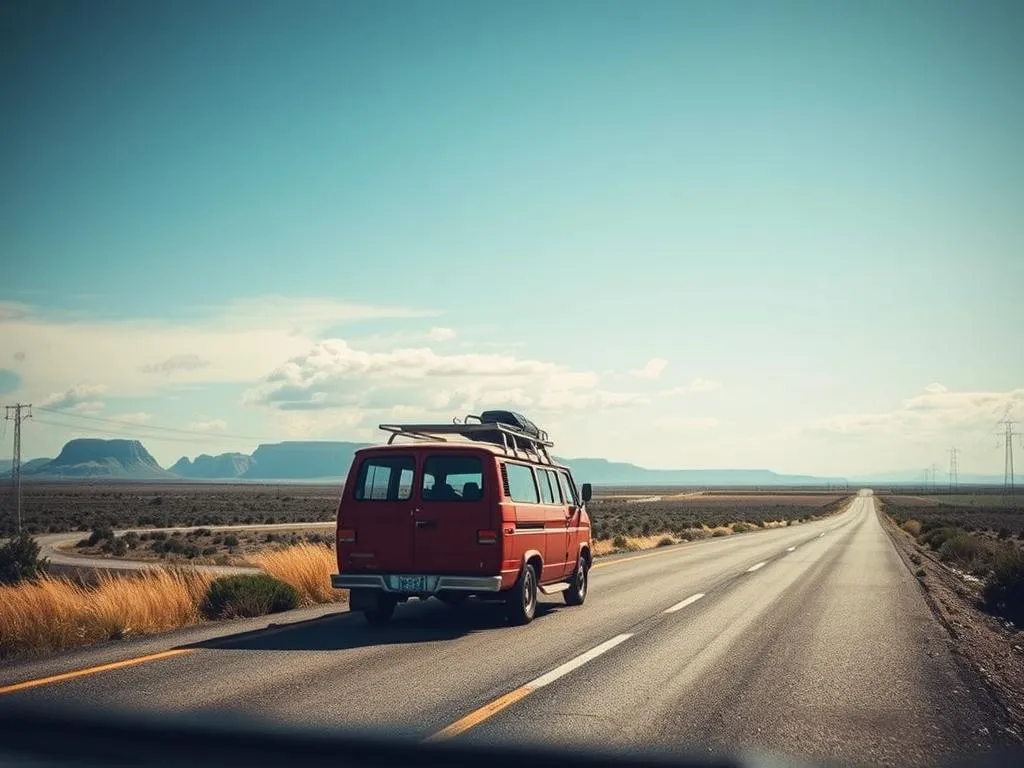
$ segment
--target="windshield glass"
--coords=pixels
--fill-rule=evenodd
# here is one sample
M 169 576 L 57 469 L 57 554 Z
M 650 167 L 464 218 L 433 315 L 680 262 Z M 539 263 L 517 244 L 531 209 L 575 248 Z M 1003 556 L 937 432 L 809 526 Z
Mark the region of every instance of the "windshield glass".
M 0 752 L 28 732 L 4 716 L 5 706 L 168 717 L 175 714 L 331 732 L 370 731 L 391 742 L 486 746 L 481 763 L 513 746 L 607 752 L 861 765 L 973 764 L 1004 749 L 1024 766 L 1024 247 L 1024 0 L 557 0 L 103 0 L 2 0 L 0 25 Z M 38 741 L 79 749 L 76 735 Z

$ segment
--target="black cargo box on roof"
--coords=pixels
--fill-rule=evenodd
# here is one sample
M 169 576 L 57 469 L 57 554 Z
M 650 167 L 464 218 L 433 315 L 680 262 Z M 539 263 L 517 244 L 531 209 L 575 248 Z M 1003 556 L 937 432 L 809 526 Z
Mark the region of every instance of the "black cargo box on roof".
M 512 411 L 502 410 L 489 410 L 481 412 L 479 418 L 482 423 L 502 423 L 532 437 L 539 438 L 541 431 L 533 422 L 521 414 Z

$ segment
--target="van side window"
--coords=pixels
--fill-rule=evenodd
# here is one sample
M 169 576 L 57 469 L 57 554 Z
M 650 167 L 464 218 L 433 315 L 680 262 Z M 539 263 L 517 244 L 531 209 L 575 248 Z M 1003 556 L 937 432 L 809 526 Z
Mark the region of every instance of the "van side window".
M 415 464 L 414 457 L 380 456 L 364 460 L 360 467 L 354 491 L 354 499 L 364 501 L 391 501 L 408 500 L 411 496 Z
M 541 497 L 544 504 L 555 504 L 555 497 L 552 491 L 549 474 L 547 470 L 538 469 L 537 474 L 541 492 Z
M 568 503 L 567 499 L 564 495 L 560 487 L 559 481 L 557 477 L 557 473 L 552 470 L 544 470 L 552 489 L 554 504 L 564 504 Z
M 574 489 L 572 482 L 567 473 L 563 472 L 558 472 L 557 474 L 562 488 L 563 496 L 568 504 L 579 506 L 579 502 Z
M 510 463 L 504 464 L 508 481 L 509 495 L 513 501 L 527 503 L 539 503 L 539 497 L 532 469 L 528 466 Z
M 475 456 L 452 456 L 438 455 L 428 457 L 424 464 L 422 483 L 422 497 L 424 501 L 479 501 L 483 496 L 483 471 L 481 459 Z

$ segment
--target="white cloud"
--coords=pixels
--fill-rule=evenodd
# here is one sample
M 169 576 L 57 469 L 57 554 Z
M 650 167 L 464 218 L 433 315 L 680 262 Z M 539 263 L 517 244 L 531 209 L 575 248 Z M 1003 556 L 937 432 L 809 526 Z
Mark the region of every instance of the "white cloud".
M 442 342 L 449 341 L 455 338 L 457 334 L 453 329 L 445 327 L 435 327 L 430 329 L 427 335 L 427 341 Z
M 689 385 L 675 387 L 661 391 L 662 396 L 672 396 L 707 393 L 715 391 L 721 388 L 720 382 L 701 378 L 696 378 Z
M 104 385 L 98 384 L 83 384 L 74 385 L 60 392 L 54 392 L 41 400 L 39 406 L 55 409 L 74 409 L 80 406 L 87 405 L 91 409 L 102 408 L 102 404 L 96 402 L 93 398 L 106 392 L 108 388 Z
M 186 353 L 188 354 L 176 354 L 164 360 L 154 363 L 150 363 L 140 366 L 140 370 L 145 373 L 149 373 L 168 374 L 178 370 L 191 371 L 207 367 L 211 365 L 210 361 L 204 360 L 195 354 Z
M 257 385 L 243 394 L 243 402 L 293 412 L 329 411 L 362 412 L 364 419 L 384 418 L 449 419 L 454 414 L 476 413 L 489 407 L 510 407 L 541 416 L 555 412 L 619 408 L 649 403 L 651 395 L 609 391 L 600 387 L 600 377 L 592 371 L 574 371 L 554 363 L 502 354 L 442 354 L 428 348 L 398 349 L 388 352 L 374 352 L 355 348 L 345 340 L 334 339 L 315 344 L 311 349 L 275 368 Z
M 107 396 L 143 396 L 167 389 L 171 385 L 206 383 L 253 383 L 285 359 L 307 352 L 319 333 L 354 320 L 419 317 L 430 314 L 419 310 L 351 304 L 325 299 L 271 297 L 234 301 L 221 308 L 202 307 L 192 312 L 189 319 L 175 322 L 140 319 L 104 320 L 83 314 L 46 313 L 23 304 L 0 302 L 0 359 L 11 358 L 26 349 L 43 350 L 18 361 L 17 372 L 21 379 L 18 395 L 39 402 L 47 394 L 65 389 L 70 371 L 79 380 L 89 381 L 100 377 L 108 383 Z
M 653 358 L 646 363 L 642 368 L 629 371 L 632 376 L 643 379 L 655 379 L 659 377 L 668 365 L 668 361 L 661 358 Z
M 957 432 L 992 432 L 1007 409 L 1024 403 L 1024 388 L 1001 392 L 952 392 L 940 385 L 931 384 L 922 393 L 903 400 L 900 406 L 888 412 L 839 414 L 815 421 L 806 431 L 821 435 L 835 434 L 849 436 L 880 434 L 913 437 L 951 435 Z
M 227 428 L 227 422 L 221 419 L 213 419 L 209 420 L 193 422 L 188 425 L 189 430 L 202 433 L 222 431 Z

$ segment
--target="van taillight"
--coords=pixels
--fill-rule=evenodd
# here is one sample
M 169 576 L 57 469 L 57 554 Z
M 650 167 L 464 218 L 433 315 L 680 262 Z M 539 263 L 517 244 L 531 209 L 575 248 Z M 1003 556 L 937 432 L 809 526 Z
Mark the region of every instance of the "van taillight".
M 337 533 L 337 539 L 339 543 L 354 543 L 356 540 L 356 533 L 355 529 L 339 529 Z
M 497 542 L 498 536 L 496 530 L 478 530 L 478 544 L 493 544 Z

